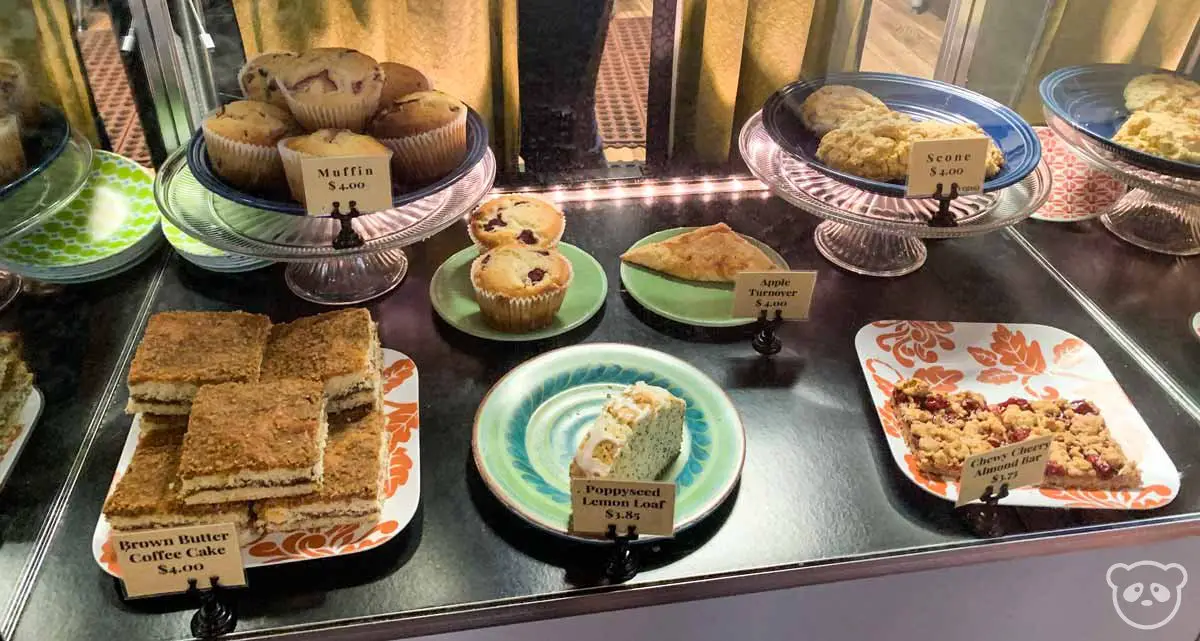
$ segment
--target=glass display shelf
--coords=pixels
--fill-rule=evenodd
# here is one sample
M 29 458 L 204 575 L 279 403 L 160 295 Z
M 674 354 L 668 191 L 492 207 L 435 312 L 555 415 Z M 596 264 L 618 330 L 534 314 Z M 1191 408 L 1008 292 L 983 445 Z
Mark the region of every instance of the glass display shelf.
M 747 121 L 739 136 L 739 149 L 751 172 L 778 196 L 809 213 L 825 219 L 816 229 L 814 240 L 821 254 L 836 265 L 859 274 L 888 277 L 901 276 L 917 270 L 925 263 L 927 252 L 923 239 L 955 238 L 992 232 L 1012 225 L 1032 215 L 1049 197 L 1051 186 L 1050 171 L 1044 162 L 1013 186 L 989 193 L 965 196 L 950 200 L 949 211 L 954 221 L 953 226 L 936 226 L 931 224 L 939 208 L 939 201 L 931 198 L 903 198 L 878 195 L 841 182 L 808 166 L 775 143 L 765 129 L 760 111 Z
M 666 196 L 615 200 L 572 200 L 562 205 L 569 219 L 564 241 L 583 248 L 603 265 L 610 282 L 604 309 L 581 327 L 547 341 L 498 344 L 460 334 L 433 314 L 425 286 L 403 286 L 371 305 L 384 347 L 405 351 L 421 368 L 423 504 L 413 522 L 389 543 L 358 555 L 252 569 L 249 588 L 232 593 L 239 615 L 238 638 L 393 638 L 969 563 L 1184 535 L 1200 523 L 1200 488 L 1186 483 L 1174 503 L 1145 513 L 1002 508 L 995 512 L 1002 538 L 981 538 L 979 508 L 958 511 L 906 480 L 891 460 L 854 351 L 854 335 L 868 322 L 891 319 L 1042 323 L 1073 333 L 1095 348 L 1181 470 L 1200 463 L 1194 424 L 1171 397 L 1013 234 L 1005 232 L 947 239 L 929 247 L 927 265 L 898 284 L 830 268 L 809 240 L 818 224 L 813 217 L 795 215 L 793 204 L 752 191 L 675 196 Z M 518 364 L 555 347 L 596 342 L 628 342 L 675 355 L 698 368 L 727 390 L 747 429 L 747 459 L 738 489 L 715 513 L 676 539 L 644 549 L 643 570 L 624 588 L 606 585 L 601 576 L 605 553 L 539 532 L 508 511 L 484 486 L 470 459 L 470 427 L 479 402 L 498 379 Z M 768 243 L 797 268 L 820 272 L 809 322 L 785 324 L 780 333 L 785 349 L 771 360 L 759 357 L 750 346 L 754 328 L 708 329 L 677 324 L 648 313 L 619 288 L 619 255 L 637 240 L 663 228 L 720 222 Z M 131 420 L 124 414 L 126 354 L 97 406 L 95 436 L 53 537 L 47 540 L 33 592 L 20 605 L 15 641 L 53 636 L 184 639 L 195 604 L 186 597 L 122 602 L 113 582 L 96 565 L 87 544 Z M 199 274 L 180 259 L 172 259 L 148 301 L 153 311 L 243 309 L 286 321 L 318 309 L 289 295 L 273 270 L 234 275 Z M 409 249 L 409 285 L 426 282 L 445 259 L 471 243 L 461 222 Z

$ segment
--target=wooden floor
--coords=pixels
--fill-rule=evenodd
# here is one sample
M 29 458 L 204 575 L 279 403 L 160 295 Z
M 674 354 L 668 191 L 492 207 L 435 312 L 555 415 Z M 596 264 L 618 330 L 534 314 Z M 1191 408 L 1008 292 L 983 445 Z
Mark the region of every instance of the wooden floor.
M 917 14 L 912 11 L 909 0 L 873 0 L 865 45 L 861 63 L 861 70 L 892 72 L 929 78 L 933 76 L 945 26 L 944 19 L 927 11 Z

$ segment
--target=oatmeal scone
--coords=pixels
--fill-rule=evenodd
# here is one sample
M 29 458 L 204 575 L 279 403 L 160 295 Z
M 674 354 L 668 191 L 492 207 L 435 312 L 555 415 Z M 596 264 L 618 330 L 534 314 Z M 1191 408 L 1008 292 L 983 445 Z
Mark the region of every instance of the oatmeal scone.
M 1134 112 L 1122 125 L 1112 139 L 1116 143 L 1151 154 L 1169 159 L 1192 163 L 1200 163 L 1200 120 L 1195 116 L 1199 113 L 1195 109 L 1179 113 L 1140 111 Z
M 802 121 L 806 127 L 821 137 L 844 124 L 845 119 L 853 115 L 864 112 L 883 114 L 888 112 L 886 105 L 875 96 L 864 90 L 845 85 L 826 85 L 816 90 L 807 97 L 801 106 L 800 113 Z
M 1195 108 L 1200 105 L 1200 84 L 1177 75 L 1165 73 L 1153 73 L 1139 76 L 1130 81 L 1124 89 L 1125 107 L 1131 111 L 1174 111 L 1189 107 Z
M 886 113 L 877 118 L 861 115 L 847 119 L 846 124 L 830 132 L 821 139 L 817 152 L 817 158 L 835 169 L 870 179 L 887 181 L 903 179 L 907 173 L 908 160 L 911 143 L 909 130 L 914 125 L 909 117 L 896 113 Z

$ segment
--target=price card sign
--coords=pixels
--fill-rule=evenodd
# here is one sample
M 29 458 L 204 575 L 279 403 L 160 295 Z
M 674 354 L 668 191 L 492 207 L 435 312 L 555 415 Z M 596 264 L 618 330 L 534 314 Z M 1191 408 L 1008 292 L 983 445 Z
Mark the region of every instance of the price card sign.
M 734 302 L 732 312 L 732 317 L 756 317 L 765 310 L 772 319 L 776 310 L 781 312 L 782 318 L 787 319 L 803 320 L 808 318 L 817 275 L 816 271 L 772 271 L 768 272 L 742 272 L 736 276 L 734 288 Z
M 350 202 L 354 203 L 359 212 L 369 213 L 389 208 L 392 203 L 392 191 L 390 171 L 390 156 L 368 156 L 318 157 L 302 159 L 302 171 L 306 208 L 309 215 L 320 216 L 331 214 L 333 202 L 339 203 L 339 211 L 344 214 L 350 212 Z
M 121 533 L 112 532 L 111 541 L 128 597 L 134 598 L 185 592 L 188 588 L 188 579 L 195 579 L 199 587 L 206 588 L 210 585 L 210 577 L 217 577 L 222 587 L 244 586 L 246 582 L 238 537 L 234 523 L 218 524 Z
M 980 499 L 986 489 L 991 485 L 993 493 L 998 493 L 1002 485 L 1007 484 L 1009 489 L 1042 483 L 1044 476 L 1045 466 L 1049 456 L 1052 436 L 1048 435 L 998 448 L 969 457 L 964 461 L 956 508 Z
M 985 137 L 936 140 L 921 140 L 913 142 L 910 150 L 906 191 L 907 196 L 930 196 L 936 193 L 938 185 L 942 184 L 942 195 L 949 196 L 952 184 L 957 184 L 957 191 L 960 195 L 980 192 L 986 176 L 986 164 L 989 139 Z
M 576 478 L 571 481 L 572 514 L 570 531 L 581 534 L 606 534 L 609 525 L 615 525 L 618 534 L 625 534 L 630 526 L 634 526 L 639 535 L 674 536 L 675 484 L 668 483 L 582 479 Z

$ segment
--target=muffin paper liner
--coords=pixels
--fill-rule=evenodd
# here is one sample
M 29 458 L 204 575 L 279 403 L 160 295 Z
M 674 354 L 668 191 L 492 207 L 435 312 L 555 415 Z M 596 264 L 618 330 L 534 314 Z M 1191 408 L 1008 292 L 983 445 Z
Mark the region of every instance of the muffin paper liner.
M 213 132 L 206 124 L 202 127 L 206 146 L 214 168 L 220 176 L 236 186 L 248 189 L 269 189 L 278 184 L 283 174 L 283 167 L 275 145 L 259 145 L 237 141 Z
M 20 134 L 19 118 L 15 116 L 0 118 L 0 181 L 5 182 L 14 180 L 24 172 L 27 166 Z
M 305 204 L 303 181 L 302 160 L 313 155 L 291 149 L 286 144 L 296 137 L 288 137 L 280 140 L 277 144 L 277 151 L 283 166 L 289 190 L 293 198 L 302 204 Z
M 471 281 L 476 300 L 486 322 L 495 329 L 506 332 L 519 333 L 533 331 L 550 325 L 561 306 L 573 279 L 573 266 L 567 261 L 569 273 L 566 282 L 556 290 L 528 297 L 512 297 L 484 291 L 476 285 L 477 260 L 471 264 Z
M 467 110 L 463 109 L 459 117 L 452 122 L 439 128 L 426 132 L 400 138 L 381 138 L 380 142 L 393 151 L 392 166 L 396 178 L 402 183 L 419 184 L 431 182 L 448 174 L 462 162 L 467 150 Z
M 344 105 L 329 105 L 319 104 L 321 96 L 312 97 L 313 104 L 295 97 L 281 82 L 280 89 L 286 100 L 289 110 L 305 130 L 310 132 L 320 129 L 348 129 L 356 133 L 363 133 L 367 123 L 378 107 L 382 86 L 381 82 L 374 92 L 365 92 L 358 99 L 354 99 L 352 94 L 342 92 L 337 95 L 349 101 Z

